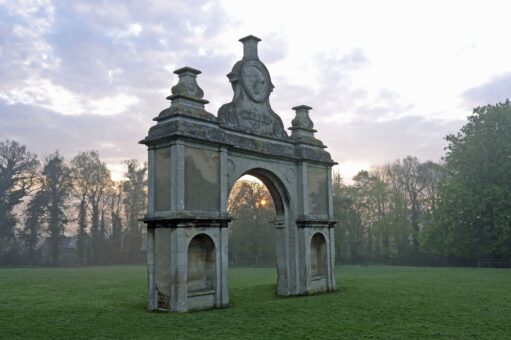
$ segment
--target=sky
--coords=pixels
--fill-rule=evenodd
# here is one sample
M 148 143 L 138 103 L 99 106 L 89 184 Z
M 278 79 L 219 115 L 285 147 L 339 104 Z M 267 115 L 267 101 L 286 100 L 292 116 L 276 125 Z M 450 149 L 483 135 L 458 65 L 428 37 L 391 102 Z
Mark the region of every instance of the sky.
M 159 112 L 170 105 L 165 98 L 176 81 L 173 71 L 185 65 L 201 70 L 198 82 L 210 102 L 205 109 L 216 115 L 218 108 L 232 99 L 232 90 L 226 75 L 242 56 L 242 46 L 238 39 L 250 34 L 260 37 L 259 56 L 269 70 L 275 88 L 269 99 L 272 107 L 282 118 L 287 128 L 295 114 L 290 108 L 302 104 L 312 106 L 311 117 L 317 130 L 316 136 L 326 144 L 344 179 L 348 181 L 361 169 L 369 169 L 409 155 L 425 160 L 440 161 L 446 145 L 444 137 L 459 130 L 474 107 L 500 102 L 511 96 L 511 45 L 509 41 L 510 1 L 281 1 L 197 0 L 125 1 L 8 1 L 0 0 L 0 142 L 9 139 L 18 141 L 40 157 L 58 150 L 69 160 L 80 151 L 97 150 L 112 172 L 114 179 L 122 177 L 124 160 L 134 158 L 144 162 L 147 158 L 145 146 L 137 144 L 146 134 Z

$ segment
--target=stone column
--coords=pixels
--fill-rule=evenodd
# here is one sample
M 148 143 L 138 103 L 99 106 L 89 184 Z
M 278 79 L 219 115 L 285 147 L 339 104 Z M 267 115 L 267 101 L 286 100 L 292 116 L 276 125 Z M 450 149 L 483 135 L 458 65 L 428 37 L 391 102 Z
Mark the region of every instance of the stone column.
M 149 216 L 150 215 L 154 214 L 155 210 L 154 202 L 155 192 L 155 172 L 156 168 L 155 161 L 155 154 L 154 156 L 155 150 L 153 149 L 149 149 L 148 152 L 148 209 L 147 207 Z
M 311 235 L 312 233 L 310 228 L 306 226 L 302 226 L 300 229 L 301 235 L 301 243 L 300 248 L 302 252 L 302 261 L 300 269 L 302 273 L 301 282 L 301 289 L 302 289 L 301 293 L 305 293 L 309 291 L 311 279 L 311 273 L 310 268 L 311 270 L 310 255 L 310 249 Z
M 334 224 L 331 224 L 328 229 L 329 236 L 328 245 L 329 245 L 328 252 L 328 265 L 329 269 L 328 282 L 328 289 L 330 290 L 334 290 L 336 289 L 335 266 L 335 245 L 334 228 Z
M 148 310 L 155 310 L 158 308 L 157 303 L 157 298 L 155 277 L 154 248 L 154 228 L 148 226 L 147 231 L 147 271 L 148 291 L 147 290 L 148 297 Z
M 327 181 L 328 189 L 327 187 L 328 201 L 328 214 L 329 220 L 333 221 L 334 219 L 333 206 L 333 197 L 332 178 L 332 169 L 328 167 L 327 176 Z
M 329 237 L 328 248 L 328 266 L 329 270 L 328 281 L 328 290 L 335 290 L 336 285 L 335 280 L 335 245 L 334 228 L 335 224 L 333 222 L 329 224 L 328 233 Z M 333 199 L 332 174 L 332 168 L 329 168 L 327 173 L 328 191 L 328 214 L 329 220 L 334 222 Z
M 217 280 L 217 307 L 221 307 L 228 306 L 229 301 L 228 292 L 228 283 L 227 279 L 228 271 L 228 225 L 219 224 L 219 233 L 218 242 L 219 244 L 217 252 L 219 255 L 217 258 L 217 276 L 219 280 Z M 220 147 L 220 169 L 219 173 L 220 179 L 219 178 L 220 196 L 220 214 L 225 215 L 228 213 L 227 208 L 228 194 L 229 196 L 228 187 L 228 170 L 227 166 L 228 158 L 228 153 L 226 147 Z
M 170 307 L 171 311 L 181 312 L 185 312 L 188 310 L 187 301 L 188 294 L 187 279 L 187 244 L 183 226 L 178 226 L 171 230 L 171 277 L 172 281 L 171 286 L 171 303 Z
M 219 280 L 217 282 L 217 307 L 226 307 L 229 303 L 227 273 L 228 275 L 228 227 L 220 225 L 219 230 L 219 246 L 217 251 L 219 255 L 217 259 L 218 259 L 218 266 L 217 275 L 219 276 Z
M 290 273 L 289 252 L 288 250 L 289 246 L 289 222 L 287 216 L 282 216 L 283 220 L 275 222 L 276 259 L 277 273 L 277 295 L 290 295 L 290 284 L 289 271 Z
M 306 243 L 306 229 L 302 226 L 297 226 L 296 230 L 298 239 L 296 243 L 297 248 L 296 253 L 297 261 L 296 265 L 297 271 L 297 285 L 296 294 L 303 294 L 307 292 L 308 266 L 307 268 L 308 260 L 308 247 Z M 303 162 L 298 165 L 298 180 L 297 182 L 298 188 L 299 210 L 297 215 L 299 220 L 306 219 L 309 213 L 308 200 L 308 168 L 307 163 Z
M 298 191 L 299 204 L 298 206 L 300 219 L 306 216 L 309 214 L 308 203 L 308 184 L 307 167 L 307 163 L 303 162 L 298 165 L 298 172 L 297 179 Z
M 171 202 L 172 211 L 185 211 L 185 147 L 183 142 L 179 141 L 172 145 L 171 152 L 171 170 L 172 182 L 175 188 L 175 189 L 170 191 L 173 192 L 173 199 Z
M 220 204 L 220 214 L 227 214 L 227 210 L 228 190 L 228 172 L 227 165 L 228 153 L 226 148 L 222 147 L 220 150 L 220 169 L 219 173 L 220 179 L 219 177 L 220 197 L 219 196 Z

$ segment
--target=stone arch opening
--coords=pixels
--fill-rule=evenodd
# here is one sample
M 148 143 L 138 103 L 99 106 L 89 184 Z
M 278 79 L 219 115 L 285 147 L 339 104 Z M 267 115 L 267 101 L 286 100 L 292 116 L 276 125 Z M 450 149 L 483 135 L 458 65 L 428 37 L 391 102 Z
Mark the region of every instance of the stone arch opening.
M 199 234 L 192 238 L 188 246 L 187 280 L 188 292 L 189 295 L 209 293 L 214 292 L 216 279 L 215 245 L 212 239 L 207 234 Z
M 272 198 L 275 207 L 276 215 L 276 221 L 283 221 L 285 217 L 286 211 L 286 207 L 289 203 L 289 196 L 282 182 L 277 175 L 270 171 L 262 168 L 255 168 L 245 172 L 244 175 L 249 175 L 254 177 L 261 181 L 265 185 L 269 192 Z
M 274 204 L 277 218 L 282 219 L 285 217 L 286 211 L 286 207 L 289 203 L 289 195 L 283 183 L 278 176 L 271 171 L 258 167 L 245 171 L 233 181 L 227 191 L 230 195 L 235 184 L 243 177 L 248 175 L 249 176 L 254 177 L 258 180 L 263 183 L 268 190 L 270 194 Z
M 327 272 L 327 247 L 325 238 L 322 233 L 317 232 L 312 236 L 310 246 L 310 256 L 311 276 L 312 280 L 320 279 L 326 276 Z
M 228 189 L 230 203 L 235 200 L 235 204 L 244 204 L 243 200 L 249 200 L 248 205 L 244 207 L 245 211 L 234 211 L 229 203 L 228 211 L 234 219 L 229 225 L 229 258 L 231 265 L 246 266 L 257 266 L 276 267 L 277 273 L 277 293 L 282 294 L 289 289 L 288 270 L 287 272 L 286 236 L 288 224 L 289 208 L 290 201 L 288 192 L 279 177 L 273 171 L 258 167 L 245 171 L 231 183 Z M 238 197 L 240 185 L 244 186 L 252 197 L 243 197 L 247 192 Z
M 275 233 L 273 224 L 277 217 L 276 209 L 273 198 L 267 186 L 257 178 L 249 175 L 244 175 L 237 180 L 231 189 L 228 200 L 228 211 L 233 220 L 229 224 L 228 232 L 229 236 L 228 254 L 230 266 L 258 266 L 273 267 L 275 264 Z

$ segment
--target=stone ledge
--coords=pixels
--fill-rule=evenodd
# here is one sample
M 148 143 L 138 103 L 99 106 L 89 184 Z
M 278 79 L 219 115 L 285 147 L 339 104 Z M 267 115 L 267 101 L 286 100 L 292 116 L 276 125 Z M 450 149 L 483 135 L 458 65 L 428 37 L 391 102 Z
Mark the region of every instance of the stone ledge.
M 200 227 L 223 228 L 227 227 L 232 218 L 228 215 L 219 216 L 218 214 L 214 215 L 206 216 L 178 213 L 172 213 L 158 216 L 145 216 L 143 220 L 147 225 L 148 228 L 179 228 Z
M 214 294 L 217 292 L 213 289 L 207 289 L 205 290 L 201 290 L 190 292 L 188 293 L 188 297 L 200 296 L 205 295 L 209 295 Z
M 299 228 L 311 228 L 318 227 L 322 228 L 326 227 L 330 228 L 334 227 L 337 222 L 337 221 L 325 219 L 316 219 L 308 218 L 306 219 L 300 219 L 296 220 L 297 226 Z
M 193 121 L 177 117 L 173 120 L 159 123 L 150 128 L 148 136 L 139 142 L 148 146 L 153 147 L 169 141 L 184 138 L 199 142 L 226 146 L 235 150 L 247 151 L 261 155 L 266 155 L 270 157 L 295 161 L 312 161 L 325 164 L 331 166 L 337 163 L 332 160 L 330 154 L 324 150 L 324 146 L 305 144 L 295 141 L 291 138 L 279 139 L 260 136 L 256 136 L 239 131 L 235 131 L 219 126 L 211 126 L 211 124 L 205 124 L 199 121 Z

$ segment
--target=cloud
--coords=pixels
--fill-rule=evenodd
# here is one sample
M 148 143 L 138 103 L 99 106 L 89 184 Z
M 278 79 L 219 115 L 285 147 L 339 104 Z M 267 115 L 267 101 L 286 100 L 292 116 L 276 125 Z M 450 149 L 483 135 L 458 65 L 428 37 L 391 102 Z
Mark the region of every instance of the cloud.
M 36 1 L 28 3 L 9 2 L 0 6 L 0 129 L 0 139 L 15 139 L 27 145 L 32 151 L 42 155 L 58 149 L 69 159 L 81 150 L 96 149 L 113 170 L 118 169 L 121 161 L 129 158 L 146 159 L 145 147 L 137 144 L 146 134 L 155 116 L 169 104 L 164 98 L 170 93 L 173 77 L 172 71 L 185 65 L 200 68 L 204 73 L 199 80 L 208 97 L 228 99 L 231 94 L 227 78 L 217 76 L 227 74 L 236 56 L 218 44 L 216 37 L 230 25 L 217 1 L 150 1 L 142 3 L 137 1 L 120 1 L 68 2 Z M 202 57 L 198 52 L 198 46 L 203 50 Z
M 502 102 L 511 97 L 511 72 L 508 72 L 495 77 L 489 81 L 479 86 L 470 89 L 464 92 L 462 95 L 465 101 L 470 107 L 481 106 L 489 104 L 495 104 L 499 102 Z
M 342 65 L 343 69 L 346 70 L 350 70 L 357 69 L 360 67 L 366 66 L 369 62 L 365 54 L 361 48 L 355 48 L 349 53 L 343 56 L 338 60 L 340 65 Z
M 304 25 L 298 16 L 278 22 L 267 19 L 281 15 L 275 12 L 261 22 L 259 13 L 236 4 L 242 16 L 233 15 L 217 1 L 128 1 L 49 1 L 2 2 L 0 9 L 0 138 L 15 138 L 41 154 L 58 148 L 70 158 L 79 150 L 98 149 L 112 167 L 125 158 L 145 159 L 145 148 L 135 143 L 145 135 L 155 116 L 169 104 L 165 99 L 176 80 L 171 71 L 186 65 L 202 70 L 198 82 L 210 103 L 206 108 L 216 115 L 217 108 L 232 99 L 232 91 L 226 76 L 235 61 L 241 59 L 242 47 L 236 40 L 245 34 L 263 32 L 259 52 L 262 61 L 266 63 L 276 87 L 271 97 L 272 106 L 288 127 L 294 115 L 291 107 L 301 104 L 312 105 L 311 117 L 319 131 L 317 136 L 327 144 L 335 160 L 342 164 L 379 164 L 410 154 L 437 161 L 443 153 L 444 136 L 460 129 L 463 121 L 440 119 L 453 107 L 446 98 L 461 92 L 450 80 L 455 79 L 462 84 L 468 83 L 455 72 L 451 78 L 444 72 L 443 87 L 438 85 L 437 66 L 448 65 L 449 58 L 441 55 L 442 64 L 423 51 L 435 51 L 431 48 L 398 50 L 403 38 L 380 39 L 389 36 L 387 28 L 402 32 L 401 27 L 385 26 L 379 33 L 367 25 L 359 30 L 352 30 L 358 23 L 353 14 L 338 22 L 325 20 Z M 511 92 L 511 73 L 505 73 L 487 83 L 463 92 L 462 99 L 473 106 L 504 100 Z M 311 11 L 319 10 L 302 7 L 302 13 L 309 21 Z M 254 25 L 244 25 L 240 20 L 247 17 L 254 18 Z M 416 51 L 412 59 L 404 52 Z M 494 53 L 505 60 L 505 53 Z M 460 74 L 470 74 L 460 67 Z M 463 64 L 457 55 L 457 66 Z M 434 114 L 438 119 L 426 119 Z M 428 84 L 429 74 L 434 81 Z
M 10 138 L 26 144 L 30 150 L 42 155 L 58 149 L 70 160 L 80 150 L 96 149 L 113 170 L 122 160 L 131 158 L 146 159 L 145 147 L 136 143 L 146 135 L 154 116 L 169 104 L 165 99 L 172 85 L 172 71 L 194 60 L 188 57 L 197 55 L 197 45 L 201 43 L 205 53 L 195 66 L 200 68 L 206 73 L 201 86 L 216 82 L 208 80 L 221 72 L 228 73 L 231 56 L 215 43 L 215 37 L 229 24 L 217 2 L 197 1 L 178 2 L 170 1 L 150 1 L 143 4 L 137 1 L 60 2 L 43 1 L 28 3 L 10 3 L 0 6 L 0 59 L 0 133 L 1 139 Z M 229 91 L 227 79 L 224 87 Z
M 51 82 L 45 79 L 28 79 L 20 83 L 18 87 L 14 87 L 0 94 L 0 97 L 9 105 L 18 104 L 28 104 L 37 106 L 67 115 L 93 114 L 104 115 L 114 115 L 123 112 L 132 105 L 139 101 L 137 97 L 126 95 L 121 93 L 111 96 L 106 96 L 95 99 L 91 99 L 87 97 L 81 97 L 77 94 L 72 92 L 61 86 L 55 85 Z
M 153 92 L 164 98 L 163 89 L 170 88 L 172 79 L 168 69 L 176 69 L 186 63 L 195 61 L 190 56 L 197 56 L 197 44 L 203 44 L 204 55 L 196 67 L 214 76 L 220 72 L 221 61 L 229 60 L 233 56 L 223 53 L 221 46 L 215 45 L 215 38 L 228 24 L 222 9 L 216 2 L 198 1 L 176 2 L 152 1 L 142 4 L 136 1 L 56 2 L 38 1 L 27 4 L 8 3 L 0 8 L 0 31 L 4 37 L 1 42 L 0 83 L 0 100 L 10 104 L 28 104 L 64 114 L 119 114 L 145 108 L 151 118 L 160 107 L 156 107 Z
M 329 51 L 325 51 L 315 56 L 310 64 L 308 72 L 314 75 L 314 81 L 297 83 L 294 79 L 290 79 L 284 76 L 276 77 L 274 83 L 276 87 L 272 99 L 272 104 L 284 117 L 288 123 L 295 115 L 289 111 L 291 107 L 301 104 L 312 106 L 315 110 L 310 113 L 314 122 L 346 123 L 358 120 L 369 121 L 379 121 L 390 120 L 409 115 L 413 105 L 400 96 L 397 92 L 384 88 L 369 89 L 358 83 L 359 73 L 367 71 L 371 64 L 369 59 L 361 48 L 356 48 L 344 54 L 338 55 Z
M 0 104 L 0 136 L 4 139 L 16 140 L 26 145 L 33 152 L 42 155 L 58 150 L 68 159 L 74 157 L 78 152 L 93 149 L 99 151 L 103 160 L 110 164 L 118 164 L 123 160 L 133 158 L 146 159 L 145 147 L 136 143 L 146 135 L 151 121 L 141 122 L 134 115 L 116 116 L 86 115 L 74 116 L 68 116 L 32 105 L 16 104 L 10 105 Z
M 341 55 L 326 51 L 316 55 L 312 64 L 316 77 L 315 82 L 296 83 L 284 77 L 273 79 L 276 86 L 272 105 L 281 116 L 285 117 L 288 125 L 294 114 L 290 109 L 293 105 L 306 104 L 315 108 L 309 113 L 317 131 L 316 136 L 326 144 L 334 160 L 340 163 L 339 168 L 344 177 L 348 179 L 355 175 L 363 167 L 380 166 L 390 161 L 410 155 L 417 156 L 423 160 L 441 161 L 446 143 L 444 138 L 447 134 L 457 132 L 465 122 L 460 119 L 435 119 L 413 113 L 416 107 L 391 88 L 367 88 L 357 82 L 360 72 L 367 72 L 372 63 L 361 48 L 355 48 Z
M 288 55 L 289 51 L 289 47 L 288 43 L 283 36 L 276 33 L 273 33 L 268 35 L 264 36 L 264 45 L 258 51 L 260 58 L 266 65 L 270 65 L 276 63 L 285 59 Z
M 400 118 L 384 121 L 376 121 L 358 120 L 342 124 L 320 122 L 315 126 L 318 130 L 317 137 L 323 140 L 335 161 L 340 162 L 340 169 L 343 170 L 343 162 L 346 161 L 362 163 L 366 163 L 372 166 L 378 166 L 390 161 L 410 155 L 417 156 L 423 160 L 439 161 L 444 154 L 444 148 L 446 144 L 444 137 L 448 134 L 457 132 L 465 122 L 464 120 L 432 120 L 417 116 L 405 116 Z
M 111 32 L 111 36 L 117 39 L 123 39 L 131 37 L 139 37 L 141 32 L 143 31 L 143 27 L 141 24 L 137 23 L 133 23 L 128 25 L 128 27 L 124 30 L 115 30 Z

